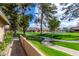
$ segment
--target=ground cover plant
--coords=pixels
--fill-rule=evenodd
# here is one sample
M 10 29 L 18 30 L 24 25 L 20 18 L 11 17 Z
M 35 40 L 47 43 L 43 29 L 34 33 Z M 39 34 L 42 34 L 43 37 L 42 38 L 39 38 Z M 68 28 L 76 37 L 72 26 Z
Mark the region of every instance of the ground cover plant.
M 9 32 L 6 33 L 5 37 L 4 37 L 4 41 L 2 43 L 0 43 L 0 54 L 2 51 L 5 50 L 6 48 L 12 42 L 12 36 L 13 36 L 12 32 L 9 31 Z M 1 54 L 0 55 L 1 55 Z

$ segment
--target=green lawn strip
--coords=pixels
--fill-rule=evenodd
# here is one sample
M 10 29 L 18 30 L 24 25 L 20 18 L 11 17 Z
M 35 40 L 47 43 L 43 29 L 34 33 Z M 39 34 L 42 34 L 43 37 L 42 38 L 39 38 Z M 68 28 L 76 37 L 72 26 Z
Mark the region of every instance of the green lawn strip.
M 73 50 L 78 50 L 79 52 L 79 43 L 75 43 L 63 42 L 54 42 L 51 44 L 55 44 L 61 46 L 68 48 L 75 49 Z
M 26 32 L 25 35 L 29 36 L 38 35 L 41 33 L 39 32 Z M 23 32 L 21 31 L 17 31 L 17 36 L 22 35 L 23 35 Z
M 52 38 L 58 39 L 69 40 L 79 40 L 79 36 L 67 35 L 57 34 L 59 35 L 56 34 L 52 36 L 54 37 Z
M 68 33 L 63 33 L 63 35 L 70 35 L 75 36 L 79 36 L 79 33 L 78 32 L 74 32 L 70 33 L 66 32 Z
M 70 40 L 79 40 L 79 34 L 77 33 L 65 33 L 61 34 L 43 34 L 38 36 L 43 36 L 53 38 L 57 39 Z
M 40 32 L 26 32 L 26 35 L 30 36 L 29 35 L 31 36 L 40 34 Z
M 47 37 L 58 39 L 59 39 L 62 40 L 60 39 L 65 40 L 79 40 L 79 33 L 66 33 L 54 34 L 45 34 L 47 33 L 43 34 L 40 34 L 40 32 L 26 32 L 26 35 L 29 36 L 30 35 L 31 36 L 35 35 Z M 17 32 L 17 35 L 23 34 L 22 30 L 21 32 Z
M 40 42 L 41 41 L 37 39 L 39 38 L 32 38 L 30 37 L 28 38 L 31 43 L 35 46 L 42 52 L 46 55 L 49 56 L 71 56 L 69 54 L 56 50 L 48 47 L 44 45 Z

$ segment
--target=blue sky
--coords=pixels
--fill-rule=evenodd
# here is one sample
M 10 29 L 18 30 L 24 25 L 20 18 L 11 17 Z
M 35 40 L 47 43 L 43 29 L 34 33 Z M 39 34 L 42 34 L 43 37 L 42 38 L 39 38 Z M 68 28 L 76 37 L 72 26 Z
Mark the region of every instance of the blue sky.
M 68 28 L 77 26 L 78 21 L 79 23 L 79 18 L 75 18 L 77 19 L 69 21 L 65 20 L 61 21 L 60 28 L 67 27 Z M 63 7 L 59 6 L 59 3 L 54 4 L 57 6 L 58 10 L 57 9 L 58 13 L 57 12 L 58 19 L 59 19 L 63 13 L 65 11 L 61 11 L 59 10 Z M 30 13 L 34 14 L 34 16 L 33 20 L 37 19 L 36 18 L 34 13 L 38 13 L 38 9 L 37 6 L 35 7 L 30 7 L 32 8 L 32 12 Z M 32 21 L 30 24 L 30 27 L 36 26 L 35 25 Z M 72 4 L 71 2 L 69 5 Z M 68 6 L 67 4 L 66 8 Z
M 30 7 L 31 9 L 31 11 L 28 11 L 30 15 L 31 13 L 33 17 L 31 22 L 30 23 L 30 27 L 35 27 L 35 25 L 34 21 L 36 20 L 36 16 L 38 13 L 38 9 L 36 5 L 37 4 L 32 4 L 34 5 Z
M 77 26 L 77 23 L 79 23 L 79 18 L 77 18 L 75 19 L 70 21 L 66 20 L 62 20 L 60 26 L 61 28 L 66 27 L 68 28 Z M 56 5 L 58 9 L 57 10 L 58 12 L 56 16 L 60 19 L 61 16 L 62 18 L 62 16 L 65 11 L 66 10 L 62 11 L 61 10 L 62 6 L 59 5 L 59 3 L 55 3 L 55 5 Z M 73 3 L 70 3 L 66 6 L 64 7 L 66 7 L 72 4 Z
M 33 17 L 31 22 L 30 23 L 30 27 L 35 27 L 37 25 L 33 22 L 36 20 L 36 16 L 38 13 L 38 8 L 34 3 L 30 8 L 29 6 L 30 10 L 31 11 L 28 10 L 24 13 L 27 14 L 31 14 Z M 71 27 L 75 27 L 79 21 L 79 18 L 76 19 L 71 21 L 69 21 L 65 20 L 61 21 L 60 27 L 63 28 L 61 27 L 66 27 L 70 28 Z M 58 10 L 57 9 L 58 12 L 56 16 L 58 17 L 59 20 L 64 11 L 60 11 L 60 9 L 63 7 L 58 5 L 60 4 L 58 3 L 54 4 L 57 6 Z M 69 5 L 70 5 L 70 4 L 69 3 Z M 67 7 L 67 6 L 66 5 L 66 7 Z
M 30 7 L 29 6 L 27 10 L 27 7 L 24 13 L 25 15 L 30 14 L 32 15 L 32 21 L 28 24 L 30 24 L 30 27 L 35 27 L 34 21 L 36 20 L 36 16 L 38 12 L 38 8 L 37 8 L 36 4 L 32 4 L 32 6 Z M 22 13 L 22 9 L 18 7 L 14 9 L 18 11 L 16 12 Z M 30 9 L 30 12 L 29 10 Z

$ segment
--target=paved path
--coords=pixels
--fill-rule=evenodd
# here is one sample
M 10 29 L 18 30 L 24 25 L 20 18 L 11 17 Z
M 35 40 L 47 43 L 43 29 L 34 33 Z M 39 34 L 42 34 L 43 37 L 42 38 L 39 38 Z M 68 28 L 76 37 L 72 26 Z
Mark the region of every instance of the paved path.
M 63 40 L 54 39 L 50 39 L 50 41 L 48 37 L 46 40 L 45 38 L 42 42 L 42 44 L 43 44 L 49 47 L 50 48 L 58 50 L 66 53 L 74 56 L 79 56 L 79 51 L 72 49 L 64 47 L 58 45 L 54 45 L 49 42 L 51 41 L 55 41 L 66 42 L 79 43 L 79 41 L 75 41 L 77 40 L 73 41 Z
M 57 39 L 53 39 L 51 40 L 62 42 L 66 42 L 75 43 L 79 43 L 79 40 L 61 40 Z
M 63 46 L 54 45 L 53 46 L 49 46 L 47 47 L 51 48 L 64 52 L 74 56 L 79 56 L 79 51 L 74 50 L 69 48 L 61 47 Z
M 11 56 L 26 56 L 26 55 L 20 43 L 18 38 L 14 38 L 13 41 L 12 49 L 11 52 Z
M 79 56 L 79 51 L 72 49 L 64 47 L 58 45 L 54 45 L 49 42 L 42 41 L 42 45 L 43 44 L 49 47 L 50 48 L 58 50 L 66 53 L 74 56 Z

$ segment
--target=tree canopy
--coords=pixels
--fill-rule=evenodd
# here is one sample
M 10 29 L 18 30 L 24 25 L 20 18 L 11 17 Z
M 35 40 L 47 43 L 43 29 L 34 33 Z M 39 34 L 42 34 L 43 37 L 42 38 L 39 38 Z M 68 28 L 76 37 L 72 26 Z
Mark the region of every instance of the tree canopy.
M 54 19 L 50 19 L 49 22 L 48 21 L 50 31 L 54 31 L 59 27 L 60 23 L 59 19 L 58 21 L 57 18 L 52 18 Z

